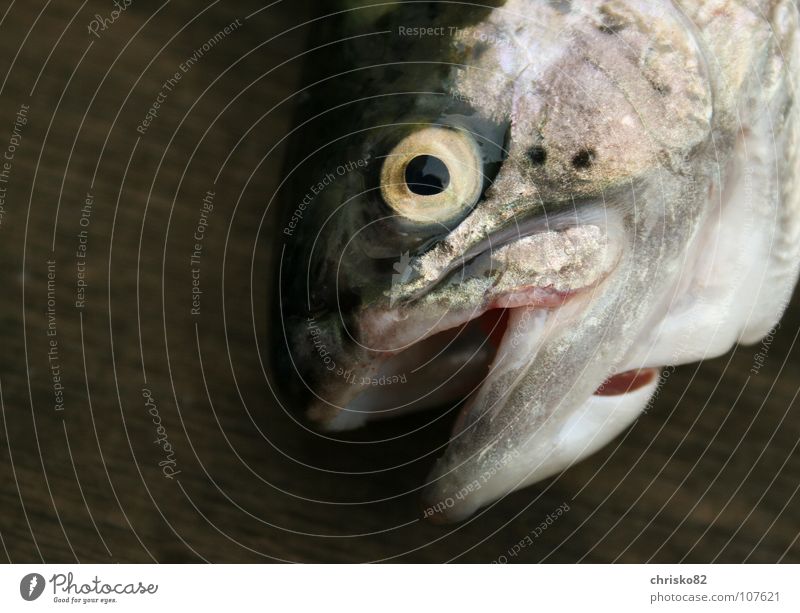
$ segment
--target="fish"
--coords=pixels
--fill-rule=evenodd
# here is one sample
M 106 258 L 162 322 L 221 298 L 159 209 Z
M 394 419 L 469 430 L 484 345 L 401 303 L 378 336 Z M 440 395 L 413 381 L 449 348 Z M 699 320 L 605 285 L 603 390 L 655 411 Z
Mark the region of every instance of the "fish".
M 755 344 L 777 325 L 796 285 L 800 263 L 799 86 L 798 5 L 792 0 L 511 0 L 475 3 L 349 1 L 314 20 L 303 86 L 296 91 L 297 122 L 288 134 L 288 163 L 275 197 L 282 205 L 276 235 L 273 361 L 280 393 L 322 431 L 340 432 L 420 410 L 457 410 L 450 438 L 422 488 L 422 515 L 434 523 L 458 522 L 517 490 L 558 474 L 593 454 L 629 427 L 657 396 L 664 368 L 720 356 L 737 344 Z

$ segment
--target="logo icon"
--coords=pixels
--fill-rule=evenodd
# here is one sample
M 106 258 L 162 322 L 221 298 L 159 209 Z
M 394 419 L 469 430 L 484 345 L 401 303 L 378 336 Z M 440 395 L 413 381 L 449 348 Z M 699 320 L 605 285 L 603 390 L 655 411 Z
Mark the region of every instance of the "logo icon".
M 35 573 L 31 573 L 24 576 L 20 583 L 20 593 L 23 599 L 27 601 L 33 601 L 40 597 L 44 590 L 45 586 L 45 579 L 41 574 Z
M 399 261 L 393 263 L 393 269 L 395 274 L 392 275 L 392 281 L 389 293 L 390 303 L 390 307 L 394 307 L 396 302 L 400 296 L 402 289 L 402 285 L 408 282 L 414 270 L 411 264 L 411 258 L 408 251 L 401 254 Z

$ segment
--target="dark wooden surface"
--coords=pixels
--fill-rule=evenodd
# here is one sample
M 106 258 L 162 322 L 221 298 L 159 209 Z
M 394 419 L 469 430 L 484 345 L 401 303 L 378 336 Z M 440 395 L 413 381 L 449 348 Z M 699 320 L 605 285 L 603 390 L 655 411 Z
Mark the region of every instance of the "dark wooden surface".
M 292 100 L 307 32 L 299 4 L 286 1 L 246 19 L 261 3 L 255 1 L 158 3 L 137 0 L 96 38 L 86 31 L 94 13 L 109 17 L 112 3 L 31 0 L 0 3 L 0 156 L 6 150 L 20 105 L 31 106 L 10 173 L 0 233 L 0 382 L 3 402 L 0 435 L 0 558 L 14 562 L 363 561 L 493 561 L 504 555 L 511 561 L 800 562 L 800 478 L 797 333 L 800 311 L 795 301 L 773 339 L 759 374 L 749 374 L 759 347 L 741 348 L 719 359 L 678 369 L 663 386 L 654 407 L 609 447 L 559 477 L 510 496 L 462 525 L 441 528 L 421 522 L 416 492 L 448 431 L 448 423 L 427 424 L 426 415 L 386 424 L 331 442 L 306 431 L 275 403 L 261 365 L 266 319 L 270 197 L 280 178 L 284 148 L 278 144 L 291 125 Z M 144 136 L 136 132 L 167 78 L 217 31 L 239 17 L 243 25 L 208 51 L 177 83 Z M 192 317 L 190 255 L 205 193 L 215 191 L 200 264 L 201 315 Z M 55 409 L 48 331 L 47 260 L 55 260 L 55 329 L 64 394 L 64 411 Z M 78 236 L 87 191 L 95 198 L 87 232 L 86 305 L 75 308 Z M 143 397 L 143 387 L 151 390 L 180 475 L 165 479 L 158 463 L 166 457 Z M 570 509 L 514 558 L 508 552 L 565 501 Z

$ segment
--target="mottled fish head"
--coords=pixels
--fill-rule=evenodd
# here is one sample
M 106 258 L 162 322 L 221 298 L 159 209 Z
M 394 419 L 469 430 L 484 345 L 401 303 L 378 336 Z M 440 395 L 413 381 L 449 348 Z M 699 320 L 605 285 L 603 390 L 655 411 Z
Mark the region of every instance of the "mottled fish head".
M 280 250 L 280 305 L 275 334 L 283 354 L 279 360 L 304 396 L 309 418 L 325 430 L 345 430 L 420 409 L 459 407 L 450 442 L 428 480 L 424 496 L 425 515 L 437 520 L 457 520 L 512 491 L 559 472 L 603 446 L 636 418 L 657 388 L 660 367 L 689 359 L 678 342 L 693 344 L 685 328 L 654 338 L 683 294 L 695 270 L 698 238 L 709 233 L 711 212 L 725 190 L 725 168 L 735 156 L 735 130 L 725 125 L 725 109 L 715 109 L 716 81 L 697 31 L 675 3 L 654 1 L 576 2 L 512 0 L 483 7 L 419 3 L 354 10 L 336 17 L 337 35 L 311 42 L 318 59 L 304 117 L 290 137 L 297 143 L 288 172 Z

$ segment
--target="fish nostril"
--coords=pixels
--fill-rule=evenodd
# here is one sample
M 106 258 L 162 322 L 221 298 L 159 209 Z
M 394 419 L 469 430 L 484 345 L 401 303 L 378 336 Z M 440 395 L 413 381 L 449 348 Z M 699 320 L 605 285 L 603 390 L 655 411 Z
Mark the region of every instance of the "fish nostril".
M 544 164 L 547 158 L 547 153 L 544 147 L 538 146 L 533 146 L 526 152 L 531 162 L 535 165 L 540 165 Z
M 572 165 L 575 169 L 582 170 L 589 168 L 594 162 L 596 155 L 594 149 L 583 149 L 576 153 L 572 159 Z

